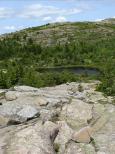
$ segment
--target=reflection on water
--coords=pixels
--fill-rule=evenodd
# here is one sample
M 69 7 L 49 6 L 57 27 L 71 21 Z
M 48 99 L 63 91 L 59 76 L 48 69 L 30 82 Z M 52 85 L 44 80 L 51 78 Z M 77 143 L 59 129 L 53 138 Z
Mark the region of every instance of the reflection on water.
M 67 68 L 63 67 L 59 68 L 61 67 L 56 67 L 54 68 L 39 68 L 38 71 L 43 73 L 44 72 L 59 72 L 59 73 L 64 71 L 71 72 L 73 73 L 83 75 L 81 74 L 92 75 L 99 75 L 100 73 L 100 71 L 99 70 L 95 68 L 91 68 L 77 67 L 65 67 Z

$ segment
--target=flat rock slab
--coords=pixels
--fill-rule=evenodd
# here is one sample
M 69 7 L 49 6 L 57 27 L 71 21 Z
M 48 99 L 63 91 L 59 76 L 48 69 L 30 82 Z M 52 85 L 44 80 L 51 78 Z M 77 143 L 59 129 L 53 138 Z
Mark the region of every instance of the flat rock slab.
M 24 106 L 26 107 L 22 107 L 24 108 L 18 112 L 17 115 L 20 117 L 29 119 L 30 118 L 34 118 L 39 116 L 40 114 L 38 110 L 31 106 Z
M 28 105 L 24 105 L 22 106 L 17 104 L 7 103 L 9 104 L 5 104 L 1 106 L 0 107 L 0 124 L 4 126 L 6 124 L 7 126 L 7 124 L 11 125 L 12 124 L 16 124 L 24 122 L 30 119 L 32 119 L 40 116 L 40 111 L 34 107 Z
M 19 92 L 33 92 L 38 91 L 38 88 L 31 87 L 27 86 L 15 86 L 14 89 L 15 90 Z

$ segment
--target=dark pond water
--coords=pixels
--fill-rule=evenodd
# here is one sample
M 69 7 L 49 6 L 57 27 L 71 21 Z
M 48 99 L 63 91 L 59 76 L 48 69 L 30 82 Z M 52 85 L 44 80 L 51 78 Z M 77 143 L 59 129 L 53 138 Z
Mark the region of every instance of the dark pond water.
M 99 75 L 100 73 L 100 71 L 99 70 L 95 68 L 91 68 L 77 67 L 65 67 L 67 68 L 63 67 L 55 67 L 53 68 L 39 68 L 38 71 L 42 73 L 45 72 L 59 72 L 60 73 L 64 71 L 70 72 L 76 74 L 83 75 L 81 74 L 90 75 Z

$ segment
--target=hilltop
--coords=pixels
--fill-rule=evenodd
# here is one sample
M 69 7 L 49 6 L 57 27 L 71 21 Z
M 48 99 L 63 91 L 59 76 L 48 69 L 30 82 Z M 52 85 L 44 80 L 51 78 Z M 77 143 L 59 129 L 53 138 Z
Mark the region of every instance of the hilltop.
M 113 18 L 109 18 L 111 19 L 107 19 L 100 21 L 102 22 L 73 22 L 55 23 L 48 24 L 41 26 L 28 28 L 14 33 L 9 34 L 5 34 L 1 36 L 1 39 L 8 39 L 8 38 L 17 40 L 20 44 L 21 43 L 25 44 L 32 40 L 35 44 L 39 44 L 43 45 L 48 46 L 59 44 L 63 44 L 72 42 L 79 40 L 84 40 L 86 41 L 91 40 L 95 41 L 98 39 L 107 39 L 115 35 L 115 19 Z

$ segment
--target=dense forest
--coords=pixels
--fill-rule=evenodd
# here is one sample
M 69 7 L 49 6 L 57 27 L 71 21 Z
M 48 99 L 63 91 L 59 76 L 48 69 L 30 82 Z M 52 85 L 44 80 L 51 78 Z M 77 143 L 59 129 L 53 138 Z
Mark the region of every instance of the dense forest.
M 27 85 L 37 87 L 39 87 L 55 85 L 67 82 L 76 81 L 82 81 L 86 80 L 97 79 L 103 82 L 96 89 L 102 91 L 108 95 L 115 95 L 115 24 L 107 23 L 87 23 L 69 23 L 52 25 L 48 24 L 44 26 L 31 28 L 23 30 L 19 32 L 14 33 L 3 36 L 1 36 L 0 41 L 0 88 L 7 88 L 11 87 L 15 85 Z M 58 67 L 64 66 L 66 67 L 77 66 L 81 66 L 85 67 L 96 68 L 100 70 L 101 74 L 98 76 L 88 76 L 87 74 L 77 75 L 65 71 L 61 73 L 51 73 L 47 72 L 41 73 L 38 71 L 42 66 L 43 68 L 48 67 Z M 62 34 L 59 34 L 61 30 Z

